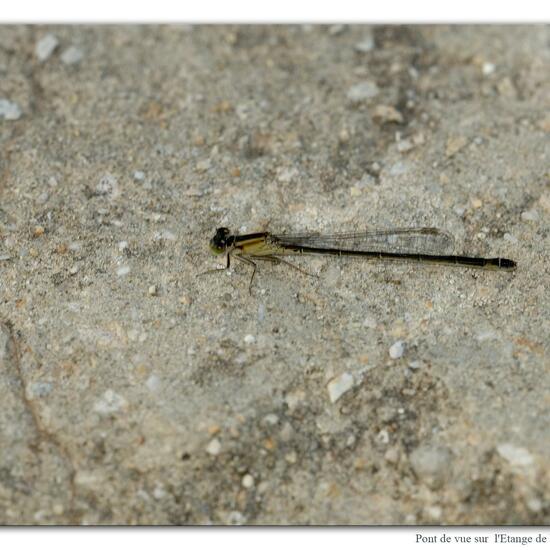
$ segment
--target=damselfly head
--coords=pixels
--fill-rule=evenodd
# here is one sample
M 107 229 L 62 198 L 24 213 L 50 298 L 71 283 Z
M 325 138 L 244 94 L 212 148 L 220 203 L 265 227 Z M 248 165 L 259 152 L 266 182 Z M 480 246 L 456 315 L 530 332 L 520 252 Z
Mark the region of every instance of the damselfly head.
M 221 254 L 225 252 L 228 246 L 228 239 L 230 236 L 230 229 L 222 227 L 217 229 L 215 235 L 210 241 L 210 249 L 216 254 Z

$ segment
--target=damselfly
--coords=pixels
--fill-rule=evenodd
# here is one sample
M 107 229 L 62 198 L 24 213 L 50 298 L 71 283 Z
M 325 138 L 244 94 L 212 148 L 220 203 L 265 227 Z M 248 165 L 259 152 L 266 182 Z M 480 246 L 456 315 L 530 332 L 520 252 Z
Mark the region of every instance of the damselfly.
M 457 266 L 491 270 L 501 270 L 510 271 L 516 269 L 516 261 L 504 258 L 489 258 L 453 255 L 454 239 L 449 233 L 431 227 L 378 230 L 347 233 L 323 234 L 310 233 L 292 234 L 272 234 L 268 232 L 251 233 L 242 235 L 231 234 L 229 228 L 217 228 L 215 235 L 210 241 L 210 248 L 217 255 L 226 253 L 227 259 L 226 267 L 220 269 L 228 269 L 232 257 L 253 267 L 249 288 L 250 290 L 256 270 L 256 260 L 267 261 L 276 264 L 283 262 L 307 274 L 303 270 L 281 258 L 281 256 L 313 254 L 339 256 L 357 257 L 366 259 L 404 261 L 447 266 Z

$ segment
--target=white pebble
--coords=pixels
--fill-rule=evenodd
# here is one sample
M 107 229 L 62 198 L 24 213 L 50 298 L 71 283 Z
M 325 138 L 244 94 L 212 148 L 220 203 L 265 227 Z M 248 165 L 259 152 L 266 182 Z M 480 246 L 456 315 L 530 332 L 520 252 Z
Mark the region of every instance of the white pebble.
M 145 175 L 143 171 L 135 171 L 133 175 L 134 180 L 138 181 L 142 181 L 145 179 Z
M 369 34 L 360 42 L 355 45 L 355 50 L 362 53 L 366 53 L 369 52 L 374 49 L 374 45 L 375 45 L 373 36 Z
M 525 211 L 521 213 L 521 219 L 524 221 L 537 221 L 539 217 L 538 213 L 537 211 L 533 209 L 534 210 Z
M 165 229 L 154 233 L 153 238 L 153 240 L 158 241 L 164 240 L 168 241 L 172 241 L 176 240 L 176 235 L 172 232 L 169 230 Z
M 256 339 L 255 338 L 252 334 L 247 334 L 244 338 L 244 342 L 249 345 L 254 343 Z
M 328 383 L 327 388 L 329 395 L 330 401 L 334 403 L 353 387 L 354 383 L 354 378 L 352 374 L 348 372 L 345 372 L 340 375 L 334 378 Z
M 397 150 L 402 153 L 407 152 L 413 149 L 414 148 L 414 144 L 408 139 L 404 139 L 397 142 Z
M 247 518 L 241 512 L 234 510 L 236 511 L 231 511 L 227 516 L 227 522 L 231 525 L 241 525 L 245 523 Z
M 271 414 L 267 414 L 263 419 L 264 424 L 275 425 L 277 424 L 279 420 L 278 416 L 272 413 Z
M 389 354 L 392 359 L 397 359 L 403 356 L 405 349 L 405 342 L 401 340 L 397 340 L 389 349 Z
M 100 399 L 94 404 L 93 409 L 96 412 L 103 415 L 106 415 L 114 413 L 126 407 L 127 401 L 120 395 L 116 393 L 113 390 L 110 389 L 106 390 L 101 399 Z
M 38 41 L 35 47 L 35 53 L 38 59 L 42 62 L 48 59 L 57 47 L 59 43 L 58 39 L 52 34 L 47 34 L 42 38 Z
M 364 81 L 360 83 L 355 85 L 350 88 L 347 94 L 348 99 L 354 102 L 360 102 L 374 97 L 379 94 L 379 89 L 375 82 L 368 81 Z
M 388 444 L 390 439 L 387 430 L 383 429 L 377 434 L 376 438 L 380 443 L 384 444 Z
M 15 120 L 19 119 L 22 113 L 20 108 L 17 104 L 6 99 L 0 98 L 0 118 L 7 120 Z
M 152 392 L 156 392 L 160 389 L 161 383 L 160 379 L 157 375 L 153 374 L 147 379 L 146 384 L 147 388 Z
M 418 360 L 414 360 L 410 362 L 409 361 L 408 367 L 413 370 L 415 370 L 420 369 L 423 365 L 422 361 Z
M 279 182 L 284 183 L 289 183 L 298 176 L 298 170 L 295 168 L 285 168 L 278 171 L 277 178 Z
M 247 489 L 253 488 L 254 484 L 254 479 L 252 475 L 248 474 L 247 474 L 245 475 L 244 475 L 241 482 L 243 487 Z
M 121 266 L 121 267 L 117 269 L 117 275 L 119 276 L 123 276 L 127 275 L 130 271 L 131 270 L 129 266 Z
M 166 496 L 167 494 L 166 490 L 161 486 L 157 485 L 153 491 L 153 495 L 156 500 L 159 500 Z
M 530 466 L 533 462 L 533 458 L 527 449 L 522 447 L 518 447 L 510 443 L 504 443 L 497 446 L 497 450 L 500 455 L 511 464 L 514 466 Z
M 217 456 L 221 451 L 221 445 L 220 441 L 216 438 L 215 438 L 211 440 L 206 448 L 206 450 L 210 455 Z
M 158 292 L 158 290 L 156 285 L 150 285 L 148 289 L 148 294 L 151 296 L 156 296 Z
M 83 52 L 78 48 L 74 46 L 71 46 L 65 50 L 61 56 L 62 62 L 67 65 L 77 64 L 82 60 L 83 56 Z
M 491 74 L 494 73 L 496 67 L 495 64 L 488 62 L 484 62 L 482 66 L 482 74 L 486 76 Z
M 123 252 L 124 250 L 128 248 L 128 242 L 126 241 L 121 241 L 118 243 L 118 247 L 119 251 Z

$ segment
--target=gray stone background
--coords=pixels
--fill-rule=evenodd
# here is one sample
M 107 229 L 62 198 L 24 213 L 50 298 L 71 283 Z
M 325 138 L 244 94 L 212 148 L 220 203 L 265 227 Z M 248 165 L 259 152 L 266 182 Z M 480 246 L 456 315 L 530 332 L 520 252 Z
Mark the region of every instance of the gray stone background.
M 549 273 L 550 32 L 547 26 L 5 26 L 0 28 L 0 489 L 1 524 L 427 524 L 548 524 L 550 517 Z M 236 265 L 228 272 L 196 277 L 224 261 L 209 254 L 208 240 L 221 224 L 237 231 L 357 230 L 368 227 L 436 226 L 455 235 L 457 253 L 513 258 L 519 265 L 514 273 L 374 263 L 318 257 L 296 259 L 295 264 L 320 276 L 310 278 L 286 266 L 260 265 L 250 294 L 248 266 Z

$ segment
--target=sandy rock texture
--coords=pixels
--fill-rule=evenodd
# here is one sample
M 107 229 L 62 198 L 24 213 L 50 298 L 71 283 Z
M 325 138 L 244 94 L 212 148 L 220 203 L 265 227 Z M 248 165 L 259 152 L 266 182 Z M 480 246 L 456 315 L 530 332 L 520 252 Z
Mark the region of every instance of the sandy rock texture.
M 0 478 L 0 524 L 548 524 L 550 520 L 550 274 L 550 30 L 544 26 L 0 26 Z M 290 260 L 314 278 L 287 266 L 261 262 L 249 293 L 250 266 L 234 261 L 228 271 L 196 276 L 225 263 L 209 253 L 208 241 L 221 225 L 236 232 L 357 231 L 368 228 L 437 227 L 454 235 L 454 253 L 515 259 L 519 268 L 511 273 L 313 256 Z

